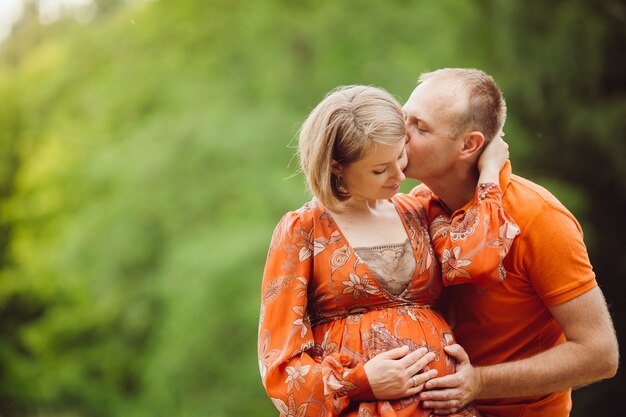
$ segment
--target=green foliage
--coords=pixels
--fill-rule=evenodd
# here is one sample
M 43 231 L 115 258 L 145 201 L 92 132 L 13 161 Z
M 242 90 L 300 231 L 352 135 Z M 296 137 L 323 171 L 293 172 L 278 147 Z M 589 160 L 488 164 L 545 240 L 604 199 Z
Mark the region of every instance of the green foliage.
M 613 91 L 605 59 L 617 31 L 600 8 L 580 1 L 556 3 L 554 21 L 525 2 L 471 1 L 424 2 L 240 0 L 126 2 L 102 0 L 95 20 L 85 25 L 65 19 L 47 27 L 39 25 L 32 9 L 0 54 L 0 416 L 194 416 L 278 415 L 263 390 L 257 373 L 256 338 L 262 269 L 272 229 L 282 214 L 309 199 L 298 171 L 292 143 L 300 122 L 327 91 L 341 84 L 370 84 L 383 86 L 404 101 L 421 71 L 446 66 L 478 66 L 494 74 L 508 97 L 510 115 L 506 130 L 517 172 L 537 177 L 567 203 L 592 233 L 592 252 L 606 231 L 594 216 L 585 218 L 594 208 L 587 198 L 595 191 L 595 169 L 608 168 L 602 179 L 623 174 L 624 89 Z M 562 151 L 583 145 L 588 154 Z M 573 30 L 583 19 L 588 26 L 586 32 Z M 624 201 L 623 182 L 614 191 Z M 563 159 L 546 170 L 556 153 Z M 578 174 L 585 161 L 586 176 Z M 584 403 L 595 404 L 588 394 Z

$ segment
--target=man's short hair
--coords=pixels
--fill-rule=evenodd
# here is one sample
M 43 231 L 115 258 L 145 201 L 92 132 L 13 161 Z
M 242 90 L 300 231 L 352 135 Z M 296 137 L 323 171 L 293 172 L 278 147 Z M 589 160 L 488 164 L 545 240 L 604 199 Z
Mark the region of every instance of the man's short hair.
M 445 68 L 431 72 L 427 72 L 420 75 L 418 82 L 422 83 L 430 80 L 456 83 L 467 91 L 467 107 L 462 113 L 458 115 L 449 134 L 453 139 L 464 133 L 474 130 L 482 132 L 488 144 L 502 129 L 505 122 L 507 109 L 503 95 L 492 77 L 481 70 L 468 68 Z

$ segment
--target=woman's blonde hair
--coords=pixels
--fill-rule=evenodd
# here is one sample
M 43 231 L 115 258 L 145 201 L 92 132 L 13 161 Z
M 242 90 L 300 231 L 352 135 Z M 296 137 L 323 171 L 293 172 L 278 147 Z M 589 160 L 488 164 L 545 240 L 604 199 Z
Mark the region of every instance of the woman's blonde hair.
M 341 86 L 330 92 L 315 108 L 306 119 L 299 132 L 298 149 L 301 169 L 305 176 L 309 189 L 327 208 L 338 212 L 342 210 L 342 202 L 350 198 L 350 194 L 342 187 L 336 175 L 332 172 L 331 165 L 335 162 L 341 165 L 346 165 L 357 161 L 376 148 L 376 144 L 394 145 L 400 140 L 405 140 L 406 131 L 402 109 L 397 101 L 386 91 L 380 88 L 368 86 Z

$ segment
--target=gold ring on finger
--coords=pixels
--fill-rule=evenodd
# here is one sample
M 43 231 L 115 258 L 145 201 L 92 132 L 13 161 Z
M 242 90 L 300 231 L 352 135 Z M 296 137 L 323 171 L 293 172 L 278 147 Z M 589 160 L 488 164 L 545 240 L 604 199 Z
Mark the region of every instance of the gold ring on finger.
M 418 384 L 416 379 L 414 374 L 412 377 L 411 375 L 411 379 L 413 383 L 413 387 L 417 387 Z

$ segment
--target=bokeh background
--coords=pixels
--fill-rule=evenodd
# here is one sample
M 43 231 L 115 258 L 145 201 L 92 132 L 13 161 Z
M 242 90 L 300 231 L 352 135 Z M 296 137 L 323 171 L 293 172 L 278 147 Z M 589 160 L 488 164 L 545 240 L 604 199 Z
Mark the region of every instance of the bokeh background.
M 262 269 L 271 233 L 282 214 L 309 199 L 293 158 L 296 131 L 307 114 L 331 88 L 343 84 L 381 85 L 404 102 L 421 72 L 447 66 L 479 67 L 495 77 L 507 98 L 509 115 L 505 130 L 515 171 L 549 188 L 580 220 L 599 282 L 607 297 L 624 353 L 626 256 L 626 4 L 619 0 L 422 0 L 159 0 L 0 0 L 0 417 L 277 416 L 261 385 L 255 351 Z M 574 391 L 574 416 L 623 416 L 626 411 L 626 374 L 622 368 L 615 378 Z

